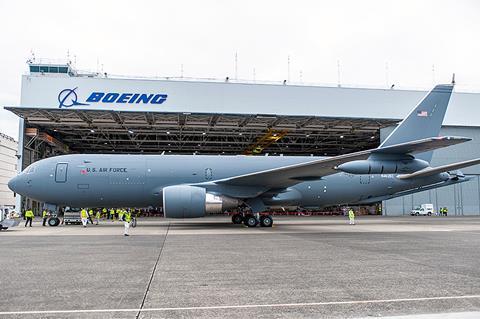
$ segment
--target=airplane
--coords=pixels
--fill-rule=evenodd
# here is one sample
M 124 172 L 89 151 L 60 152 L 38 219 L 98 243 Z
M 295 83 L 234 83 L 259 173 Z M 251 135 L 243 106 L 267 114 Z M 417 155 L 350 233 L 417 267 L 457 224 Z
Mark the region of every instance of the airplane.
M 438 136 L 454 86 L 453 84 L 436 85 L 377 148 L 330 157 L 280 156 L 161 155 L 81 154 L 63 155 L 40 160 L 30 165 L 8 183 L 9 188 L 15 192 L 54 207 L 62 206 L 79 207 L 134 207 L 163 206 L 164 216 L 168 218 L 195 218 L 240 207 L 249 207 L 248 213 L 237 213 L 232 216 L 232 222 L 250 227 L 272 227 L 273 217 L 264 213 L 268 208 L 290 206 L 317 208 L 341 205 L 357 205 L 373 203 L 405 195 L 464 182 L 472 179 L 455 170 L 480 163 L 480 158 L 436 167 L 430 167 L 433 150 L 469 141 L 468 137 Z

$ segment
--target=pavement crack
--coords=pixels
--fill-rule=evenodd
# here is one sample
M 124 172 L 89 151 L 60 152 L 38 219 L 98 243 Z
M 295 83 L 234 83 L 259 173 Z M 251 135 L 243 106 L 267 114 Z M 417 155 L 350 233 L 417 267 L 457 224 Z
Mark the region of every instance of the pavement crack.
M 168 234 L 169 233 L 170 223 L 168 223 L 165 235 L 163 240 L 160 246 L 159 254 L 158 255 L 155 263 L 148 283 L 143 297 L 142 301 L 135 318 L 137 319 L 139 318 L 145 303 L 147 295 L 148 295 L 150 288 L 152 282 L 159 262 L 161 258 L 162 254 Z

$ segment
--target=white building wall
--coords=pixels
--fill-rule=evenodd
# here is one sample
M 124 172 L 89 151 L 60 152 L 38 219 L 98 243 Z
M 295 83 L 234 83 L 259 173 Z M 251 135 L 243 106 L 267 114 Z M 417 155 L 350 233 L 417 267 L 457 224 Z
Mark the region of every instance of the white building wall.
M 387 89 L 379 89 L 309 86 L 197 81 L 129 79 L 86 77 L 23 75 L 22 80 L 21 107 L 60 108 L 60 101 L 64 98 L 65 109 L 80 109 L 132 111 L 211 113 L 238 114 L 262 114 L 360 118 L 401 119 L 426 95 L 426 91 Z M 480 93 L 470 93 L 454 92 L 443 124 L 450 125 L 478 126 L 480 115 Z M 166 100 L 162 104 L 142 103 L 120 103 L 86 102 L 92 92 L 142 94 L 167 94 Z M 73 105 L 72 101 L 88 105 Z M 68 90 L 74 90 L 65 98 Z
M 8 187 L 8 181 L 17 174 L 17 158 L 16 156 L 18 144 L 14 139 L 4 134 L 0 133 L 0 206 L 9 205 L 15 205 L 15 199 L 14 194 Z

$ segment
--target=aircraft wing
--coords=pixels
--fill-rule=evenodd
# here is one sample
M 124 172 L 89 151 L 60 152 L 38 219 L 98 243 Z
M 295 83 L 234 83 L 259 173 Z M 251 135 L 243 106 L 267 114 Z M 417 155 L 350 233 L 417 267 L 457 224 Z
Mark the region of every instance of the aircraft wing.
M 373 150 L 367 150 L 333 157 L 315 160 L 303 163 L 297 164 L 246 174 L 215 181 L 218 184 L 224 184 L 238 186 L 262 186 L 270 188 L 284 188 L 298 183 L 303 181 L 319 179 L 319 178 L 339 172 L 334 167 L 350 161 L 367 159 Z
M 384 147 L 380 147 L 374 150 L 373 153 L 380 154 L 412 154 L 421 153 L 466 142 L 471 140 L 471 138 L 464 137 L 448 136 L 443 136 L 439 137 L 432 137 L 424 139 L 403 143 Z
M 268 188 L 283 188 L 288 187 L 303 181 L 314 180 L 333 174 L 338 173 L 335 167 L 351 161 L 368 159 L 371 154 L 399 154 L 397 155 L 419 153 L 449 146 L 471 140 L 470 138 L 446 136 L 448 137 L 435 137 L 393 145 L 385 147 L 351 153 L 328 158 L 318 159 L 312 161 L 246 174 L 214 181 L 214 183 L 222 185 L 241 186 L 258 186 Z
M 469 160 L 440 166 L 436 167 L 428 167 L 422 170 L 413 173 L 407 174 L 398 175 L 397 177 L 400 179 L 409 179 L 429 176 L 444 172 L 460 169 L 466 167 L 475 165 L 480 164 L 480 158 L 476 158 L 478 159 Z

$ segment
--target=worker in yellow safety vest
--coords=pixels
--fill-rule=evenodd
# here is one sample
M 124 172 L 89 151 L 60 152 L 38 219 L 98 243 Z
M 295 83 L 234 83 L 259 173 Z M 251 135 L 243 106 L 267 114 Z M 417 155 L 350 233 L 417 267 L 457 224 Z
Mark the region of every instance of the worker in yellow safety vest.
M 93 219 L 94 213 L 92 209 L 89 209 L 88 212 L 88 218 L 91 224 L 93 225 Z
M 102 209 L 102 213 L 103 217 L 108 219 L 107 210 L 105 207 Z
M 46 226 L 46 224 L 48 217 L 48 212 L 45 208 L 42 212 L 42 216 L 43 222 L 42 226 Z
M 349 221 L 350 225 L 354 225 L 355 223 L 355 214 L 353 210 L 354 209 L 349 209 L 348 213 Z
M 85 208 L 81 210 L 81 220 L 84 228 L 85 227 L 86 227 L 88 220 L 88 214 L 86 209 Z
M 97 209 L 95 217 L 96 225 L 100 224 L 99 223 L 100 217 L 101 219 L 101 214 L 100 209 Z
M 25 217 L 26 221 L 25 226 L 26 228 L 28 223 L 29 223 L 31 228 L 32 226 L 32 221 L 34 217 L 34 214 L 32 210 L 30 209 L 28 209 L 25 213 Z
M 121 221 L 123 220 L 123 213 L 124 215 L 123 209 L 117 209 L 118 220 Z
M 123 215 L 124 227 L 124 236 L 129 236 L 129 231 L 131 220 L 131 215 L 130 211 L 125 211 Z
M 114 221 L 115 217 L 115 211 L 112 207 L 109 212 L 110 218 L 112 219 L 112 223 Z

